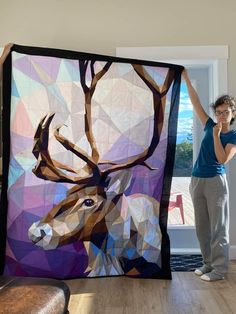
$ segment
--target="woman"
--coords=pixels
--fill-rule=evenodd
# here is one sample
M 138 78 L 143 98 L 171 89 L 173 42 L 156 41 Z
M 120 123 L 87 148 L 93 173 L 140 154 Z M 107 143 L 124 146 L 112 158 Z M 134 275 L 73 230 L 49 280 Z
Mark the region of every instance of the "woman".
M 224 279 L 228 269 L 229 260 L 228 255 L 229 241 L 229 237 L 228 233 L 229 223 L 228 187 L 225 172 L 225 165 L 233 158 L 236 153 L 236 130 L 231 130 L 230 126 L 234 121 L 236 113 L 236 104 L 234 98 L 227 95 L 219 97 L 212 106 L 216 119 L 216 123 L 209 117 L 203 108 L 196 92 L 191 83 L 186 70 L 183 70 L 183 77 L 185 80 L 191 102 L 198 116 L 204 127 L 205 134 L 202 141 L 198 157 L 193 168 L 190 186 L 190 192 L 194 208 L 196 231 L 203 259 L 203 266 L 195 270 L 195 274 L 200 276 L 201 279 L 207 281 L 214 281 Z

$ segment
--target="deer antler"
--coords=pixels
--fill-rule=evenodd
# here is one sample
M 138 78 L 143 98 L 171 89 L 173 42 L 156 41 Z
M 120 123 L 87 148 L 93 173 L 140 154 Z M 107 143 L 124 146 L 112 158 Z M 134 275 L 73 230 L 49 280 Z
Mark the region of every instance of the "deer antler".
M 60 170 L 65 170 L 71 173 L 80 174 L 77 171 L 59 162 L 52 159 L 48 151 L 48 147 L 49 127 L 54 115 L 45 116 L 40 122 L 34 138 L 35 140 L 35 144 L 33 150 L 33 154 L 38 160 L 37 164 L 33 171 L 35 175 L 46 180 L 56 181 L 57 182 L 82 183 L 92 184 L 102 176 L 98 167 L 99 153 L 96 144 L 91 125 L 92 125 L 91 104 L 92 97 L 96 87 L 97 83 L 108 70 L 113 62 L 107 62 L 101 70 L 96 74 L 94 68 L 95 61 L 90 61 L 86 60 L 84 61 L 79 61 L 81 78 L 81 83 L 85 96 L 85 133 L 92 150 L 92 158 L 85 151 L 81 149 L 64 137 L 59 133 L 60 127 L 58 127 L 54 133 L 55 137 L 65 148 L 73 153 L 88 164 L 83 168 L 89 175 L 85 177 L 80 177 L 68 175 Z M 89 64 L 92 79 L 89 87 L 86 84 L 86 74 Z
M 49 131 L 49 127 L 53 118 L 55 114 L 46 115 L 46 116 L 42 118 L 39 124 L 34 137 L 35 143 L 34 147 L 32 151 L 37 160 L 37 164 L 33 170 L 33 173 L 38 177 L 47 180 L 58 182 L 65 182 L 77 184 L 84 184 L 90 182 L 93 178 L 95 172 L 99 171 L 97 166 L 85 152 L 74 145 L 69 141 L 59 134 L 59 127 L 56 132 L 56 137 L 63 146 L 74 153 L 86 162 L 88 163 L 92 170 L 88 172 L 93 173 L 83 177 L 73 176 L 65 174 L 61 169 L 65 170 L 71 173 L 79 174 L 79 172 L 66 165 L 52 159 L 49 153 L 48 149 Z
M 95 162 L 98 162 L 99 158 L 99 154 L 94 137 L 91 126 L 92 124 L 91 105 L 92 97 L 94 93 L 97 83 L 105 74 L 111 66 L 112 62 L 107 62 L 104 66 L 99 72 L 95 74 L 94 66 L 95 62 L 96 61 L 90 61 L 86 60 L 84 61 L 79 61 L 80 68 L 81 84 L 82 87 L 85 95 L 85 133 L 92 150 L 92 157 Z M 92 79 L 89 87 L 86 84 L 86 74 L 87 70 L 89 63 L 90 65 L 90 70 Z
M 33 153 L 38 160 L 37 166 L 32 170 L 37 176 L 46 180 L 61 182 L 65 182 L 81 184 L 93 184 L 99 181 L 102 175 L 106 177 L 109 173 L 124 169 L 130 168 L 136 165 L 143 165 L 152 170 L 156 169 L 149 166 L 145 161 L 152 155 L 158 144 L 163 124 L 164 116 L 164 109 L 168 90 L 173 81 L 175 74 L 174 70 L 169 70 L 165 79 L 164 85 L 160 88 L 148 73 L 142 65 L 133 64 L 133 68 L 139 76 L 151 90 L 153 94 L 153 102 L 154 116 L 153 133 L 151 141 L 148 147 L 142 153 L 132 157 L 128 161 L 118 164 L 111 161 L 99 161 L 99 155 L 92 129 L 91 100 L 98 81 L 108 70 L 112 63 L 108 61 L 100 72 L 95 74 L 94 66 L 95 62 L 86 60 L 84 61 L 79 61 L 80 65 L 81 83 L 85 96 L 85 133 L 92 150 L 92 158 L 82 149 L 78 147 L 59 133 L 61 127 L 57 127 L 54 133 L 56 139 L 67 149 L 87 163 L 87 165 L 82 169 L 87 171 L 88 175 L 84 177 L 71 176 L 66 174 L 60 170 L 65 170 L 71 173 L 79 174 L 79 172 L 59 162 L 52 159 L 49 154 L 48 149 L 49 126 L 55 114 L 44 117 L 41 121 L 35 134 L 35 143 Z M 89 65 L 92 79 L 89 88 L 86 84 L 86 73 Z M 104 170 L 100 170 L 98 165 L 111 164 L 110 168 Z

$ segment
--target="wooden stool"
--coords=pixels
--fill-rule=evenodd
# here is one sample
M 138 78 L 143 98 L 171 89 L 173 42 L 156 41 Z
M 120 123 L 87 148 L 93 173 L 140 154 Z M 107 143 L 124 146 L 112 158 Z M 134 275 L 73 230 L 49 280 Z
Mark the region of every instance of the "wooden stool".
M 8 277 L 0 276 L 0 313 L 8 314 L 29 314 L 33 313 L 35 314 L 39 313 L 62 314 L 68 313 L 68 306 L 70 295 L 69 287 L 62 281 L 53 279 L 25 277 Z

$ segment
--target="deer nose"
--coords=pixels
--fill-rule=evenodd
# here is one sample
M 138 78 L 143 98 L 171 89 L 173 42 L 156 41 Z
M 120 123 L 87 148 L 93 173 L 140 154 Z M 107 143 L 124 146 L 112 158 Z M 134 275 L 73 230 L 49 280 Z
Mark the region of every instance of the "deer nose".
M 36 236 L 38 237 L 34 236 L 34 239 L 33 237 L 32 242 L 36 244 L 37 243 L 41 240 L 46 236 L 46 234 L 44 230 L 40 230 L 40 236 Z

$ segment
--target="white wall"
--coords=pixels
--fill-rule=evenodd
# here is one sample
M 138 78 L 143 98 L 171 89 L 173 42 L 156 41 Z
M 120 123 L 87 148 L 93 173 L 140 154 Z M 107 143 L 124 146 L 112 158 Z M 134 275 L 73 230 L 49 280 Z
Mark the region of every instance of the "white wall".
M 159 46 L 220 45 L 228 45 L 230 54 L 228 66 L 228 82 L 229 92 L 236 97 L 236 43 L 235 36 L 236 0 L 177 0 L 117 0 L 39 0 L 0 0 L 0 47 L 9 42 L 25 45 L 51 47 L 115 55 L 115 47 L 134 46 L 138 47 L 143 46 L 155 47 Z M 229 180 L 231 197 L 230 201 L 231 207 L 231 244 L 235 246 L 235 258 L 236 256 L 236 228 L 233 227 L 236 220 L 236 159 L 231 162 Z

